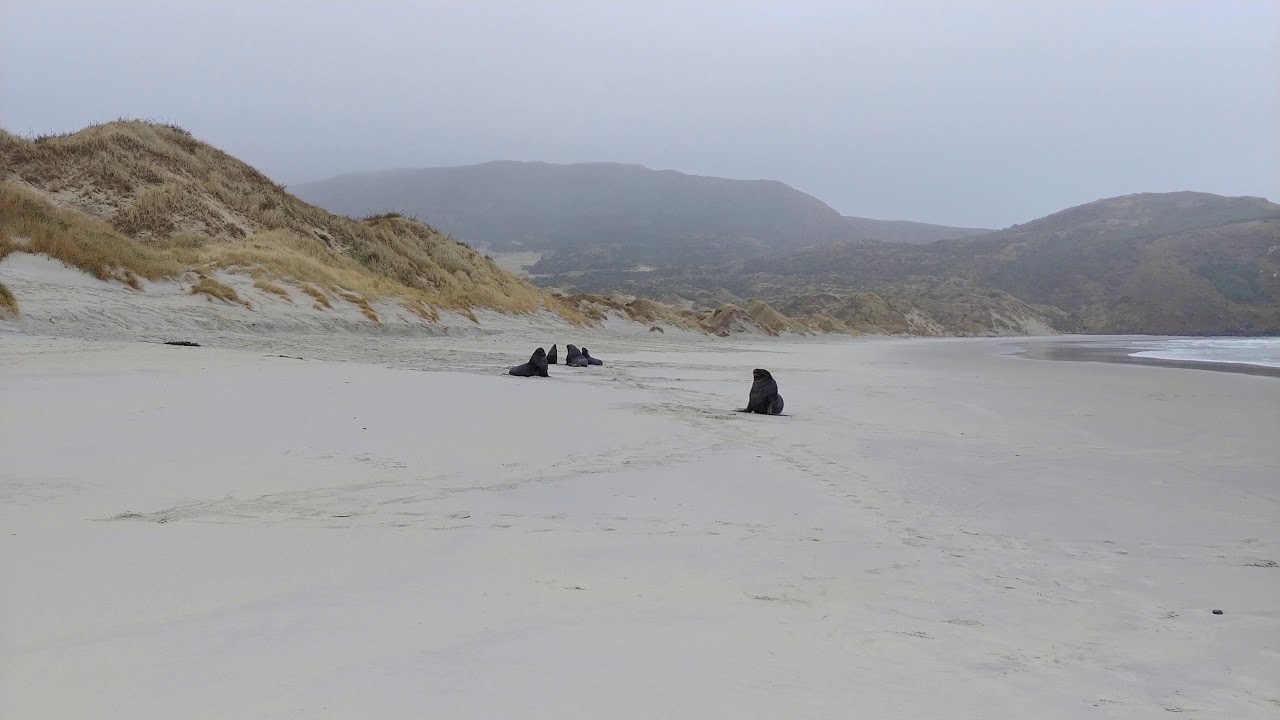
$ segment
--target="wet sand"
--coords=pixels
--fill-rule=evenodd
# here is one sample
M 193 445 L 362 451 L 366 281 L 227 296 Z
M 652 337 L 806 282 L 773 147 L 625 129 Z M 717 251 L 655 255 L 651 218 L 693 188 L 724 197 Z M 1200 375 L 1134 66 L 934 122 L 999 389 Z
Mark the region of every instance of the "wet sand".
M 1120 338 L 1102 338 L 1092 337 L 1068 338 L 1056 341 L 1040 340 L 1028 343 L 1023 356 L 1031 359 L 1064 361 L 1097 362 L 1234 373 L 1280 378 L 1280 368 L 1238 363 L 1178 360 L 1135 356 L 1131 354 L 1141 349 L 1133 345 L 1132 339 Z

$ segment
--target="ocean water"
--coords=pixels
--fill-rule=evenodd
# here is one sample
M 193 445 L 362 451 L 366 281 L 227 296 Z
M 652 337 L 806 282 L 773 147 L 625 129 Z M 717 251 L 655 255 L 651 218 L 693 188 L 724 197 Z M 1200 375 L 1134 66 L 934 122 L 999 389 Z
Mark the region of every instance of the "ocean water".
M 1183 361 L 1235 363 L 1274 367 L 1280 367 L 1280 337 L 1230 338 L 1178 338 L 1163 340 L 1139 341 L 1133 346 L 1139 350 L 1130 353 L 1131 356 Z

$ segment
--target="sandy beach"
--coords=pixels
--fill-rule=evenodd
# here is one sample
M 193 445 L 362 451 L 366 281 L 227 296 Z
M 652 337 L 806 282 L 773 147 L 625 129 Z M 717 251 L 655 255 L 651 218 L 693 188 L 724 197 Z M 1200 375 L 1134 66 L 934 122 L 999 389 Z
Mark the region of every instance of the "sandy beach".
M 0 334 L 2 548 L 0 714 L 6 717 L 354 717 L 543 718 L 764 717 L 1135 718 L 1198 711 L 1200 717 L 1271 718 L 1280 713 L 1280 486 L 1280 380 L 1241 374 L 1017 357 L 1027 340 L 706 339 L 560 329 L 537 344 L 582 340 L 609 364 L 586 371 L 556 366 L 547 380 L 503 376 L 533 345 L 530 333 L 424 338 L 276 337 L 281 352 L 181 346 Z M 787 401 L 788 417 L 741 415 L 753 366 L 771 369 Z

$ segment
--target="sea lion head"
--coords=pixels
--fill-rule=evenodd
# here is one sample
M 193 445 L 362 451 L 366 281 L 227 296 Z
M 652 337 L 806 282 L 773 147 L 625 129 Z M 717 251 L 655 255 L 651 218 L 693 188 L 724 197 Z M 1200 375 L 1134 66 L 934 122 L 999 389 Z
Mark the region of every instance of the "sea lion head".
M 758 368 L 753 370 L 753 381 L 758 381 L 771 378 L 771 374 L 767 370 Z

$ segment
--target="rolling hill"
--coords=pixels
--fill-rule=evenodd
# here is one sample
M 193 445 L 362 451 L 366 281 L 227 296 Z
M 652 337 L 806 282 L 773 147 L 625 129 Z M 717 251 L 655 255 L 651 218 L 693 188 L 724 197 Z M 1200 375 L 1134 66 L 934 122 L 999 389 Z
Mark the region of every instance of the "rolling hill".
M 563 165 L 503 161 L 463 167 L 412 169 L 350 175 L 291 187 L 299 196 L 335 212 L 356 216 L 390 210 L 416 216 L 466 242 L 501 252 L 529 251 L 543 254 L 532 272 L 547 273 L 678 266 L 716 262 L 852 239 L 871 238 L 894 242 L 918 243 L 973 234 L 981 230 L 904 222 L 845 217 L 817 199 L 777 181 L 750 181 L 688 175 L 670 170 L 657 171 L 636 165 L 601 163 Z
M 839 243 L 708 266 L 635 273 L 591 273 L 543 278 L 544 284 L 587 290 L 617 288 L 643 295 L 712 300 L 722 291 L 741 297 L 764 298 L 783 310 L 794 306 L 796 299 L 816 294 L 879 293 L 918 302 L 950 284 L 963 283 L 971 297 L 990 292 L 1006 294 L 1038 308 L 1061 311 L 1055 326 L 1062 330 L 1107 333 L 1196 334 L 1280 334 L 1280 205 L 1258 198 L 1180 192 L 1132 195 L 1101 200 L 996 232 L 916 247 L 868 241 Z

